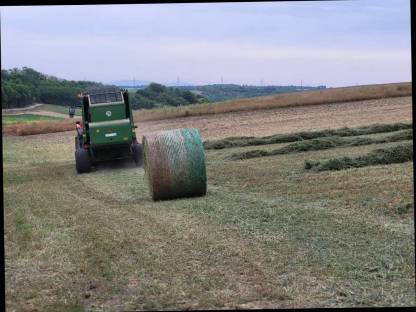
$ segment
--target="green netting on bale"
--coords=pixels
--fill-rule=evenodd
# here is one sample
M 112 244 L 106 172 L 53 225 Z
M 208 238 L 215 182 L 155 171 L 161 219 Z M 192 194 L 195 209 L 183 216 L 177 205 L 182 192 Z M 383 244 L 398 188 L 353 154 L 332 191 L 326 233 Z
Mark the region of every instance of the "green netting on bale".
M 197 129 L 192 128 L 190 129 L 177 129 L 143 137 L 144 153 L 144 165 L 151 195 L 154 200 L 196 196 L 201 196 L 206 194 L 207 186 L 207 182 L 204 150 L 201 138 Z

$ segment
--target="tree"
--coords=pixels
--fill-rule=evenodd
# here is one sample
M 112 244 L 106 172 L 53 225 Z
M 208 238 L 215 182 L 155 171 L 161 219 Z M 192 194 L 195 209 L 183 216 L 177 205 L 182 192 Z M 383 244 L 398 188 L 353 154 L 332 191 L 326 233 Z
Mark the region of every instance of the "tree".
M 15 68 L 8 70 L 2 70 L 1 74 L 2 84 L 2 107 L 19 107 L 31 104 L 36 101 L 48 104 L 67 105 L 76 104 L 76 94 L 85 90 L 89 87 L 103 87 L 101 83 L 81 81 L 70 81 L 51 76 L 45 75 L 31 68 L 24 67 L 21 69 Z

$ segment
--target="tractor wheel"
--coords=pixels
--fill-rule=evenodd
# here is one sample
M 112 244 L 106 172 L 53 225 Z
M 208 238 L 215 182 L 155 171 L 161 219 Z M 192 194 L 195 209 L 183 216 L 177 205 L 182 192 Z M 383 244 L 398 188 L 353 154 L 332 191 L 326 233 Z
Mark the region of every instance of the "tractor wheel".
M 90 172 L 91 170 L 91 166 L 92 166 L 90 157 L 88 151 L 81 148 L 80 148 L 75 151 L 76 169 L 78 173 Z
M 132 150 L 133 155 L 133 159 L 135 162 L 137 166 L 141 167 L 143 164 L 143 148 L 142 144 L 132 144 L 131 150 Z

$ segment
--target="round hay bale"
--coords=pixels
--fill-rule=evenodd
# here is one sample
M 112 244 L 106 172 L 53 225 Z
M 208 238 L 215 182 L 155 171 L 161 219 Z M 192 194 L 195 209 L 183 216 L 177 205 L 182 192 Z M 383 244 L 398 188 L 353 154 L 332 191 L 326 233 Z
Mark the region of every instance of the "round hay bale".
M 205 195 L 207 190 L 207 182 L 204 150 L 199 131 L 194 128 L 189 129 L 179 129 L 168 131 L 164 131 L 157 134 L 149 135 L 143 137 L 144 158 L 144 167 L 148 182 L 151 195 L 154 200 L 199 196 Z

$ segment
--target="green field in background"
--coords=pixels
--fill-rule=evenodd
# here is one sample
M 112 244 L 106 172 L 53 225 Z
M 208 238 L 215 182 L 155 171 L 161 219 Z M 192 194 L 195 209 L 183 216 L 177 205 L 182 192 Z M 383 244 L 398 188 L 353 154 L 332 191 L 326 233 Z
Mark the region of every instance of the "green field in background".
M 59 117 L 45 116 L 30 114 L 22 114 L 18 115 L 2 115 L 2 123 L 6 125 L 17 123 L 24 123 L 40 121 L 60 120 L 64 119 Z

